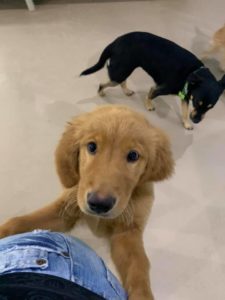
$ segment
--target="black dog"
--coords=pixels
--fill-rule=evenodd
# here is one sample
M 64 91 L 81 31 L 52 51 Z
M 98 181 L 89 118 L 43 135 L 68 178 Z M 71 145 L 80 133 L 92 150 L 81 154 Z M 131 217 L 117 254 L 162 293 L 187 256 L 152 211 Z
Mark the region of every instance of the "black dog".
M 188 122 L 188 108 L 189 100 L 192 100 L 194 108 L 190 115 L 191 120 L 195 123 L 201 122 L 206 112 L 214 106 L 225 88 L 225 74 L 219 82 L 195 55 L 171 41 L 149 33 L 141 32 L 131 32 L 118 38 L 104 49 L 97 64 L 81 73 L 81 75 L 87 75 L 95 72 L 101 69 L 108 59 L 108 70 L 110 81 L 105 84 L 101 84 L 98 91 L 101 96 L 105 95 L 103 91 L 106 87 L 111 87 L 120 84 L 123 90 L 126 95 L 132 95 L 133 91 L 129 90 L 126 85 L 126 80 L 136 67 L 141 67 L 154 79 L 156 86 L 151 89 L 146 100 L 146 106 L 148 110 L 155 110 L 151 100 L 160 95 L 178 94 L 182 101 L 182 117 L 185 129 L 192 129 L 192 127 Z

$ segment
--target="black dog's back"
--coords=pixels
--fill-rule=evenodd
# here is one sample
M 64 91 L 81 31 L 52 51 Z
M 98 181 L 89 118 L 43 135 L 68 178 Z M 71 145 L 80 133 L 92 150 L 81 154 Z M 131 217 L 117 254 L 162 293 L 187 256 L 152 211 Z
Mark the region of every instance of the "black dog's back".
M 136 67 L 141 67 L 153 78 L 157 85 L 166 85 L 172 88 L 171 92 L 177 93 L 183 86 L 188 74 L 203 65 L 201 61 L 197 59 L 197 57 L 187 50 L 179 46 L 173 42 L 158 36 L 145 32 L 132 32 L 121 36 L 105 48 L 97 64 L 91 68 L 81 73 L 81 75 L 86 75 L 95 72 L 104 66 L 107 59 L 109 59 L 108 72 L 109 70 L 109 76 L 111 80 L 120 83 L 124 81 L 133 71 Z
M 154 110 L 152 100 L 159 96 L 173 94 L 179 95 L 182 101 L 182 118 L 185 129 L 192 129 L 192 127 L 188 122 L 188 104 L 192 99 L 193 109 L 190 115 L 193 122 L 197 123 L 201 121 L 208 110 L 212 109 L 215 105 L 225 88 L 225 74 L 218 82 L 212 74 L 195 55 L 171 41 L 149 33 L 143 32 L 132 32 L 119 37 L 106 47 L 102 53 L 99 60 L 95 65 L 80 74 L 85 75 L 93 73 L 102 68 L 108 60 L 108 70 L 110 81 L 104 84 L 100 84 L 98 92 L 101 97 L 105 94 L 103 89 L 121 84 L 124 93 L 129 96 L 133 94 L 133 91 L 127 88 L 126 80 L 136 67 L 141 67 L 154 79 L 156 86 L 151 88 L 145 101 L 147 110 Z

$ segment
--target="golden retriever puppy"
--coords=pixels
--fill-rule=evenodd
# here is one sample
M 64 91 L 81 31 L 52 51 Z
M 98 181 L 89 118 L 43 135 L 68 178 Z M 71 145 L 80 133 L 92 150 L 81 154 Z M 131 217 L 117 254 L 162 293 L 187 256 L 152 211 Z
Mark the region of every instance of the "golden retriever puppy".
M 222 71 L 225 71 L 225 23 L 224 26 L 217 31 L 215 33 L 213 36 L 210 47 L 204 54 L 203 57 L 206 58 L 214 54 L 219 54 L 220 66 Z
M 152 300 L 153 298 L 150 286 L 149 273 L 149 262 L 144 250 L 142 237 L 145 224 L 149 215 L 153 200 L 153 187 L 152 182 L 168 178 L 173 171 L 173 161 L 169 141 L 162 131 L 154 127 L 140 114 L 126 107 L 113 105 L 100 107 L 92 112 L 83 114 L 69 122 L 56 150 L 56 164 L 58 173 L 64 188 L 62 195 L 54 202 L 46 207 L 28 215 L 11 219 L 0 227 L 0 237 L 6 236 L 39 228 L 65 232 L 70 230 L 79 219 L 84 219 L 96 234 L 103 233 L 107 235 L 111 243 L 111 254 L 129 296 L 129 300 Z

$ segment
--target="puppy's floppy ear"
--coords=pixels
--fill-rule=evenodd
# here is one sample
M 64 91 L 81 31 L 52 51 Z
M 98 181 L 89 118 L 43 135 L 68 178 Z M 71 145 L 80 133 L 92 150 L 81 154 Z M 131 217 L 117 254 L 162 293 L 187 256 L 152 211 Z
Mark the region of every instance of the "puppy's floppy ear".
M 149 129 L 149 136 L 147 140 L 148 144 L 148 159 L 146 168 L 145 172 L 141 181 L 160 181 L 165 179 L 171 176 L 174 170 L 174 161 L 172 155 L 170 143 L 168 137 L 164 133 L 164 132 L 159 129 L 153 127 Z
M 79 141 L 81 137 L 81 125 L 82 123 L 80 119 L 83 119 L 79 117 L 72 122 L 68 124 L 65 131 L 62 136 L 56 149 L 55 156 L 56 166 L 58 174 L 62 183 L 64 187 L 68 188 L 73 186 L 77 184 L 79 180 Z
M 223 77 L 218 81 L 221 86 L 222 86 L 223 90 L 225 90 L 225 75 L 223 75 Z

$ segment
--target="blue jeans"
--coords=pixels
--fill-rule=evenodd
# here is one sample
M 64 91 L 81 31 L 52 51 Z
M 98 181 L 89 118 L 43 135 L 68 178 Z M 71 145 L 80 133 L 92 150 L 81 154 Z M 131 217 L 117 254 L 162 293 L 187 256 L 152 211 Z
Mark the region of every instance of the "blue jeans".
M 47 274 L 63 278 L 73 282 L 99 295 L 108 300 L 123 300 L 127 299 L 126 293 L 116 278 L 105 265 L 103 261 L 97 254 L 81 241 L 70 236 L 58 233 L 40 230 L 35 231 L 23 234 L 14 235 L 0 240 L 0 275 L 10 273 L 27 272 Z

